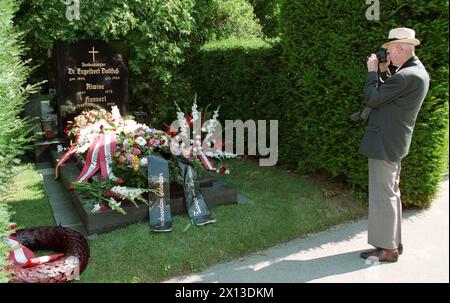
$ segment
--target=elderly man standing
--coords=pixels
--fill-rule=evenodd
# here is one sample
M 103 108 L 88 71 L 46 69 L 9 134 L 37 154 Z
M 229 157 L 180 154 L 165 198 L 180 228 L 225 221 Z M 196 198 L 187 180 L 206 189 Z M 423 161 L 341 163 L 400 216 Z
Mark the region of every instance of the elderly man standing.
M 365 98 L 365 105 L 371 109 L 363 138 L 360 145 L 360 153 L 368 157 L 369 173 L 369 201 L 368 242 L 376 249 L 361 253 L 362 259 L 373 257 L 385 262 L 396 262 L 403 249 L 401 238 L 402 207 L 401 203 L 399 185 L 401 166 L 401 160 L 408 154 L 416 119 L 429 87 L 429 76 L 426 70 L 415 54 L 415 47 L 421 43 L 415 37 L 415 31 L 408 28 L 394 28 L 389 33 L 389 41 L 381 47 L 387 49 L 387 63 L 379 64 L 377 56 L 373 53 L 367 60 L 368 73 L 366 79 L 364 92 Z M 388 65 L 392 65 L 397 69 L 389 70 Z

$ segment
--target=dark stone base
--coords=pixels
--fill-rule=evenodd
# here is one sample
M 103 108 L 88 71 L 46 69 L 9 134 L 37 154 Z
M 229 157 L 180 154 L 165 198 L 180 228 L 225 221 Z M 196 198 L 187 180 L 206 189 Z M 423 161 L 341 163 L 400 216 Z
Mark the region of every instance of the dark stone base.
M 68 190 L 68 194 L 72 203 L 78 214 L 78 215 L 86 230 L 88 235 L 100 233 L 108 232 L 120 227 L 142 221 L 148 221 L 149 215 L 148 206 L 142 203 L 138 203 L 139 208 L 137 208 L 131 203 L 126 201 L 122 203 L 122 208 L 127 212 L 126 216 L 109 209 L 105 211 L 93 214 L 91 211 L 92 205 L 89 201 L 89 195 L 75 190 Z M 216 180 L 210 177 L 205 177 L 200 182 L 200 186 L 206 203 L 209 208 L 217 205 L 232 204 L 237 204 L 238 200 L 238 192 L 226 183 Z M 171 194 L 170 206 L 171 206 L 172 215 L 181 214 L 187 214 L 186 205 L 181 185 L 175 184 L 171 184 L 170 190 Z M 69 162 L 60 167 L 59 175 L 64 188 L 68 189 L 71 184 L 78 176 L 81 171 L 73 161 L 67 161 Z M 56 163 L 57 156 L 56 151 L 52 151 L 53 164 Z
M 57 145 L 61 145 L 64 146 L 65 144 L 65 140 L 56 138 L 51 140 L 39 141 L 34 143 L 34 149 L 35 159 L 36 163 L 48 162 L 52 162 L 51 156 L 51 152 L 52 150 L 56 150 Z

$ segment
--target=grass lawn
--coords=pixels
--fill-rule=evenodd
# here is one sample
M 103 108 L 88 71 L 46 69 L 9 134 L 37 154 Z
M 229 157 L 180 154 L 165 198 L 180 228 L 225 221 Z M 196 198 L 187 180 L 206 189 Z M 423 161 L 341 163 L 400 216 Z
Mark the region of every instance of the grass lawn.
M 354 220 L 367 215 L 366 206 L 354 199 L 352 194 L 333 183 L 325 183 L 311 178 L 269 167 L 259 167 L 255 162 L 243 159 L 227 160 L 232 174 L 218 177 L 233 185 L 244 195 L 250 198 L 250 203 L 215 207 L 210 210 L 217 219 L 217 223 L 200 227 L 192 226 L 183 231 L 190 221 L 186 215 L 173 216 L 173 232 L 160 234 L 150 233 L 148 225 L 144 223 L 134 224 L 107 234 L 100 234 L 96 240 L 89 240 L 91 255 L 87 269 L 81 276 L 80 282 L 157 282 L 179 275 L 200 271 L 211 265 L 241 257 L 314 232 L 319 232 L 337 224 Z M 20 172 L 14 178 L 14 185 L 8 201 L 14 211 L 13 220 L 21 227 L 55 225 L 38 170 L 32 164 L 22 165 Z M 339 194 L 329 198 L 325 197 L 324 190 L 336 190 Z

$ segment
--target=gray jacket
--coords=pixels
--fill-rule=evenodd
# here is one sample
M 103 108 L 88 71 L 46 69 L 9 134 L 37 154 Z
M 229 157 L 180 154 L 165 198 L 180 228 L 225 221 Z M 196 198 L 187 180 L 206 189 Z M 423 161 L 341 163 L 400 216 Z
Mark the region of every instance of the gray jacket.
M 429 76 L 425 68 L 416 56 L 413 56 L 394 74 L 378 85 L 378 72 L 369 72 L 366 78 L 364 93 L 366 106 L 372 109 L 370 112 L 364 135 L 361 142 L 359 151 L 370 158 L 391 161 L 395 162 L 399 161 L 408 154 L 416 119 L 429 88 Z

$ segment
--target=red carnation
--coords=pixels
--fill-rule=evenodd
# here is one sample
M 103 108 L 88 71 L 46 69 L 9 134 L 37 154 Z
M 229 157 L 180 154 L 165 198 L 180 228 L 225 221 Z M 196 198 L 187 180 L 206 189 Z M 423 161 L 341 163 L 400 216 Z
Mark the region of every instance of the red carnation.
M 123 183 L 123 179 L 122 178 L 118 178 L 117 181 L 118 184 L 122 184 Z

